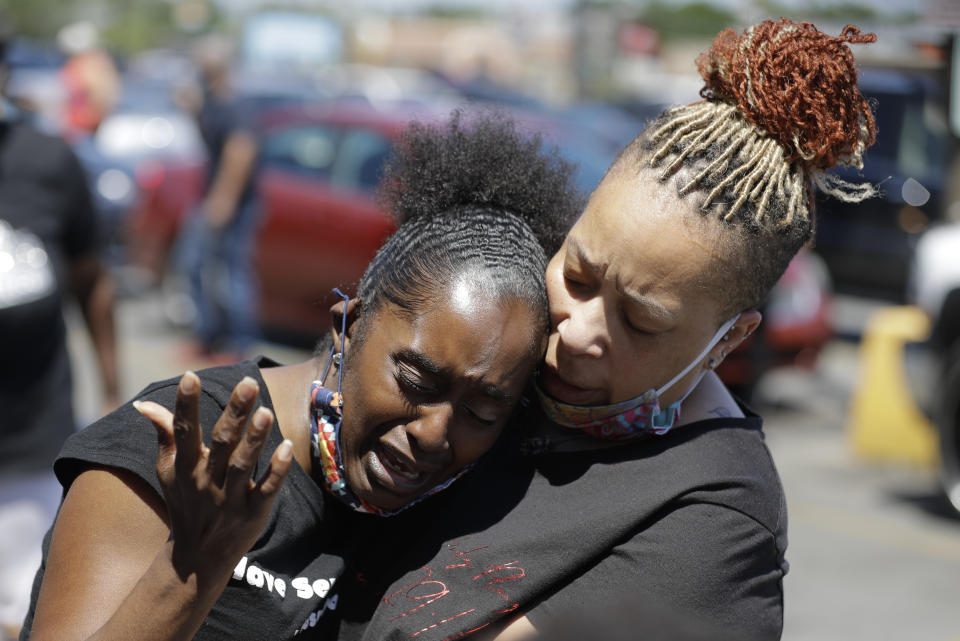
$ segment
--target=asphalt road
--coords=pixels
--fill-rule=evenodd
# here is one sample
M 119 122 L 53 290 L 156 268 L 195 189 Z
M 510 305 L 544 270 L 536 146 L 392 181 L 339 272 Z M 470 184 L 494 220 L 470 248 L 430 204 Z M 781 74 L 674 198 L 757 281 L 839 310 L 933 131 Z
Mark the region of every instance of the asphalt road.
M 759 386 L 757 408 L 765 417 L 768 440 L 788 495 L 790 572 L 785 580 L 785 641 L 960 641 L 960 521 L 938 492 L 934 470 L 868 463 L 855 457 L 846 433 L 850 393 L 857 381 L 858 348 L 854 343 L 838 341 L 829 345 L 813 371 L 783 369 L 769 374 Z M 188 358 L 182 346 L 185 335 L 166 324 L 158 298 L 148 296 L 124 301 L 118 310 L 123 398 L 129 398 L 148 383 L 204 364 Z M 99 411 L 97 382 L 89 345 L 76 319 L 71 317 L 71 341 L 76 373 L 75 400 L 82 419 L 94 418 Z M 282 362 L 294 362 L 308 355 L 305 351 L 265 343 L 257 350 Z

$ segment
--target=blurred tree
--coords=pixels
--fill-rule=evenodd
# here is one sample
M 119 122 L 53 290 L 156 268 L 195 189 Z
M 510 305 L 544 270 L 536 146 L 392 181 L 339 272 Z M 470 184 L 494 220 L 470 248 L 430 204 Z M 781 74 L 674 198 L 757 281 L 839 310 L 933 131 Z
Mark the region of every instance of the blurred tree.
M 797 20 L 840 22 L 848 23 L 875 22 L 880 16 L 875 7 L 863 4 L 851 3 L 834 4 L 820 3 L 806 5 L 799 9 L 795 6 L 790 6 L 771 0 L 757 0 L 757 7 L 768 16 L 785 16 Z
M 441 4 L 434 4 L 424 7 L 419 13 L 424 16 L 443 19 L 477 19 L 489 17 L 490 13 L 479 7 L 459 6 L 452 6 Z
M 129 53 L 162 45 L 170 41 L 178 34 L 173 17 L 173 3 L 153 0 L 100 0 L 99 4 L 107 6 L 108 23 L 104 25 L 102 34 L 105 42 L 112 47 L 124 53 Z
M 46 40 L 53 39 L 60 28 L 77 20 L 90 20 L 100 27 L 102 40 L 112 49 L 122 53 L 129 53 L 166 44 L 182 36 L 174 18 L 174 9 L 180 0 L 74 0 L 68 3 L 61 0 L 0 0 L 0 8 L 10 19 L 19 35 Z M 218 17 L 215 4 L 210 3 L 213 18 L 210 25 L 215 24 Z
M 17 35 L 40 39 L 49 39 L 54 37 L 60 28 L 76 19 L 77 7 L 83 2 L 77 2 L 67 5 L 61 0 L 5 0 L 0 3 L 0 10 L 11 22 Z
M 737 15 L 719 6 L 703 1 L 680 5 L 656 0 L 648 5 L 638 16 L 641 21 L 658 30 L 665 39 L 689 37 L 709 37 L 728 27 L 738 24 Z

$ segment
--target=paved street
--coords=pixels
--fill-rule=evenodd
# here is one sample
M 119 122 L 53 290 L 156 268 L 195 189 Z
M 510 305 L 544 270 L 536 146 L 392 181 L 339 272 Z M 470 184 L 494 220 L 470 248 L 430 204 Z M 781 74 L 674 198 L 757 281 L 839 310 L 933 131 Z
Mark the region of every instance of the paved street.
M 768 439 L 787 491 L 790 521 L 788 558 L 792 567 L 786 581 L 786 610 L 785 641 L 960 641 L 960 519 L 954 516 L 938 493 L 933 471 L 870 464 L 857 460 L 850 449 L 845 432 L 849 394 L 857 378 L 857 349 L 854 343 L 837 341 L 829 346 L 814 372 L 783 370 L 771 374 L 759 386 L 757 408 L 766 418 Z M 124 301 L 118 314 L 122 364 L 122 395 L 127 399 L 152 380 L 168 377 L 201 364 L 187 360 L 178 346 L 183 337 L 166 324 L 156 297 Z M 72 322 L 71 344 L 77 365 L 76 399 L 81 416 L 91 418 L 99 410 L 92 400 L 97 392 L 88 343 Z M 282 361 L 291 362 L 307 355 L 305 351 L 264 344 L 260 351 Z

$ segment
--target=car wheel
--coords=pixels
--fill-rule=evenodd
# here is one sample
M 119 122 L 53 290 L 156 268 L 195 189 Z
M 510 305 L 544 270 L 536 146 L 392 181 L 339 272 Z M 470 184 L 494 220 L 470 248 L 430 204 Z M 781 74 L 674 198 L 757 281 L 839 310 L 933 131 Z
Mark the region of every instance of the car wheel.
M 939 434 L 943 484 L 947 495 L 954 508 L 960 511 L 960 340 L 957 340 L 949 351 L 946 359 L 943 376 L 937 399 L 935 420 Z

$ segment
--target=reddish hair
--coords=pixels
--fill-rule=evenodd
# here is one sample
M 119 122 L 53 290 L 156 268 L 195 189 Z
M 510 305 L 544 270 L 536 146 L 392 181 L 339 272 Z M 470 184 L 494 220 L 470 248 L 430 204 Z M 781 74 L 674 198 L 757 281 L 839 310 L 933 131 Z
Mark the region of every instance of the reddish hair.
M 791 154 L 787 160 L 803 159 L 809 167 L 827 169 L 856 155 L 875 140 L 875 121 L 867 102 L 857 87 L 857 74 L 852 53 L 846 43 L 870 43 L 876 41 L 876 34 L 861 34 L 857 27 L 848 24 L 838 37 L 827 36 L 810 23 L 782 18 L 778 21 L 767 20 L 739 34 L 730 28 L 719 34 L 708 51 L 697 58 L 697 66 L 706 83 L 702 95 L 735 104 L 749 122 L 778 140 Z

